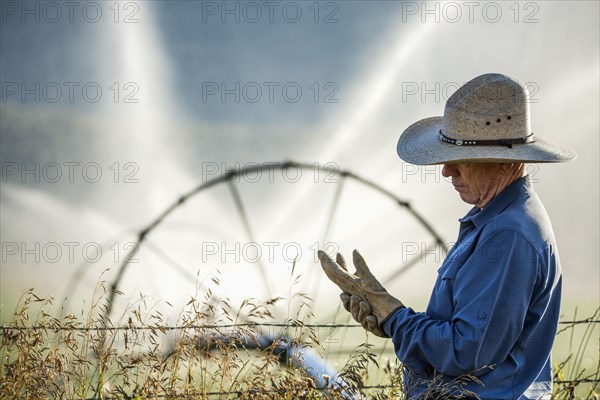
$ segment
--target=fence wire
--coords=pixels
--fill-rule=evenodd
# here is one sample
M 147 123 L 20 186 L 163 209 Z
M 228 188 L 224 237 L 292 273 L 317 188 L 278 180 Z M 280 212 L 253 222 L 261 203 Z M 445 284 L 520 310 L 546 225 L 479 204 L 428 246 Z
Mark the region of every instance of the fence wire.
M 133 325 L 109 326 L 78 326 L 74 325 L 60 326 L 39 325 L 25 326 L 17 326 L 6 324 L 0 326 L 0 331 L 23 330 L 73 331 L 74 330 L 83 332 L 96 331 L 159 331 L 196 330 L 208 330 L 213 329 L 236 328 L 263 327 L 296 328 L 318 329 L 347 328 L 363 328 L 358 324 L 314 324 L 292 323 L 231 323 L 227 324 L 208 324 L 186 325 L 179 326 L 175 325 L 143 325 L 139 326 Z M 560 321 L 559 325 L 597 324 L 600 320 L 588 319 L 569 321 Z

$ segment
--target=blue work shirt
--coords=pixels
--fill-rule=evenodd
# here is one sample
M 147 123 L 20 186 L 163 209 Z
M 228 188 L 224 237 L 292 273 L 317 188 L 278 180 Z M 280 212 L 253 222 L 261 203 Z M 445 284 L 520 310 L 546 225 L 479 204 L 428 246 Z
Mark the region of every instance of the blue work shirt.
M 468 382 L 463 387 L 483 399 L 549 399 L 552 388 L 551 351 L 558 323 L 562 282 L 559 258 L 551 223 L 543 206 L 533 189 L 529 177 L 523 177 L 509 185 L 482 209 L 474 208 L 460 221 L 459 237 L 438 271 L 438 275 L 426 313 L 415 312 L 410 308 L 400 308 L 385 320 L 381 327 L 391 338 L 398 358 L 407 368 L 405 387 L 411 399 L 425 398 L 428 385 L 442 383 L 458 388 L 456 376 L 467 375 L 475 376 L 480 382 Z M 443 398 L 448 396 L 433 393 L 430 386 L 429 398 Z

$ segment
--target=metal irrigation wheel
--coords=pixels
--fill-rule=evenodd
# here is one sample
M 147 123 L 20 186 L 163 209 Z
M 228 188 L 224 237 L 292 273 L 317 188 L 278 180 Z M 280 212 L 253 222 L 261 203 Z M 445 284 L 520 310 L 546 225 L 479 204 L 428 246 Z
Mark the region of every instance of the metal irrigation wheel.
M 130 264 L 132 258 L 138 248 L 147 245 L 151 246 L 147 240 L 148 235 L 160 226 L 163 221 L 179 207 L 195 196 L 220 184 L 227 184 L 243 226 L 245 234 L 249 240 L 254 241 L 254 235 L 242 197 L 235 183 L 235 178 L 243 174 L 250 174 L 274 169 L 285 170 L 292 168 L 304 170 L 312 170 L 316 168 L 321 171 L 335 174 L 340 177 L 328 215 L 324 237 L 326 238 L 330 232 L 334 214 L 339 204 L 346 180 L 353 180 L 386 197 L 400 207 L 408 211 L 426 230 L 432 237 L 436 245 L 443 249 L 444 253 L 448 250 L 446 245 L 441 237 L 430 223 L 406 201 L 401 199 L 393 193 L 374 182 L 363 178 L 352 172 L 345 170 L 332 169 L 325 166 L 287 161 L 280 163 L 268 163 L 260 164 L 239 170 L 230 171 L 223 175 L 203 183 L 180 197 L 137 234 L 137 247 L 128 253 L 119 267 L 117 274 L 111 284 L 108 298 L 109 302 L 106 311 L 106 317 L 110 315 L 115 296 L 120 286 L 123 276 Z M 382 279 L 384 285 L 392 282 L 414 265 L 421 259 L 421 254 L 417 254 L 414 258 L 403 264 L 403 266 Z M 264 265 L 259 263 L 260 277 L 268 288 L 268 282 Z M 164 258 L 169 256 L 163 253 Z

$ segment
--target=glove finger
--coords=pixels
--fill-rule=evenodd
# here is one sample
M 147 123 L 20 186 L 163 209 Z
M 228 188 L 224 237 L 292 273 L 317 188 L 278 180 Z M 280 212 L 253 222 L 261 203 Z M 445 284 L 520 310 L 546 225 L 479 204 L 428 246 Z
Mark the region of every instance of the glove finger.
M 350 311 L 354 319 L 358 322 L 360 322 L 359 316 L 360 306 L 361 301 L 362 303 L 362 298 L 359 297 L 361 296 L 356 295 L 352 295 L 350 299 Z
M 385 291 L 385 288 L 381 284 L 375 277 L 371 272 L 364 259 L 360 253 L 356 250 L 354 250 L 353 255 L 353 261 L 356 270 L 355 275 L 362 278 L 363 286 L 375 291 Z
M 373 276 L 368 267 L 366 263 L 366 262 L 362 256 L 358 251 L 359 250 L 354 250 L 353 253 L 353 262 L 356 270 L 355 275 L 359 276 L 364 278 L 373 277 Z
M 351 296 L 349 293 L 343 292 L 340 295 L 340 297 L 342 301 L 342 303 L 346 311 L 350 312 L 350 300 Z
M 355 285 L 356 278 L 344 270 L 336 263 L 324 252 L 320 250 L 318 252 L 318 256 L 323 270 L 329 279 L 337 285 L 342 291 L 352 293 L 357 293 L 356 283 Z
M 370 316 L 367 316 L 365 322 L 367 326 L 367 329 L 374 334 L 381 337 L 388 337 L 379 325 L 378 321 L 376 317 L 372 315 L 368 315 Z
M 345 260 L 342 254 L 341 253 L 337 253 L 336 257 L 336 261 L 344 271 L 348 272 L 348 271 Z
M 369 327 L 366 320 L 364 318 L 360 323 L 364 330 L 369 331 L 370 331 Z
M 364 301 L 359 302 L 358 319 L 362 324 L 371 313 L 371 309 L 370 305 L 366 302 Z

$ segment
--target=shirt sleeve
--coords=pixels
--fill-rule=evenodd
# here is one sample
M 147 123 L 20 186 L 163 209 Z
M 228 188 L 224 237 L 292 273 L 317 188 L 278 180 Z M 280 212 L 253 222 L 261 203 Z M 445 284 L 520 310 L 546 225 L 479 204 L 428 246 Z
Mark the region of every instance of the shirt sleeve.
M 409 308 L 399 309 L 383 323 L 383 329 L 392 339 L 397 356 L 411 371 L 420 374 L 433 368 L 445 375 L 456 376 L 467 374 L 479 376 L 503 361 L 517 342 L 523 330 L 528 308 L 539 271 L 539 265 L 537 253 L 531 244 L 519 233 L 509 230 L 499 230 L 481 238 L 474 251 L 454 273 L 441 277 L 441 284 L 450 285 L 452 294 L 451 320 L 434 319 L 425 313 L 418 313 Z

